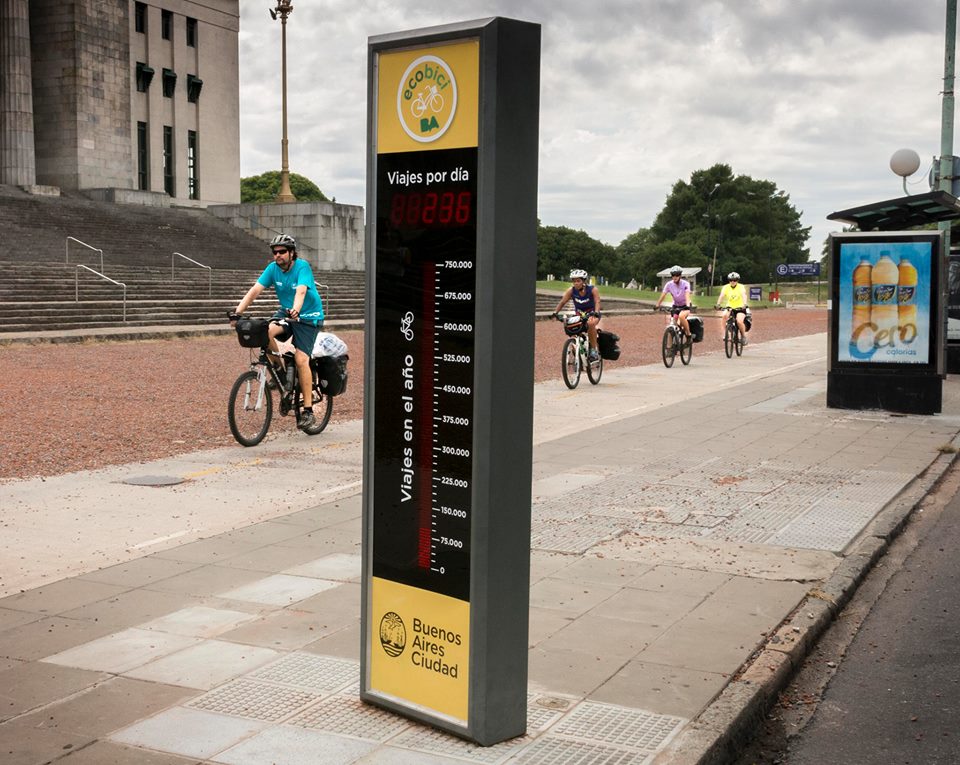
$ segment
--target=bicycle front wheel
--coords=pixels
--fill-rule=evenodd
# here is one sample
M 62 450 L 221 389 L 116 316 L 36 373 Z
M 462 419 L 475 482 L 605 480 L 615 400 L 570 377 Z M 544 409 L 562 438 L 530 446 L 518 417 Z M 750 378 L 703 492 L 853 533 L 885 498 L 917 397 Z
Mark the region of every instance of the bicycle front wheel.
M 692 337 L 683 337 L 680 341 L 680 357 L 683 365 L 687 365 L 690 363 L 692 356 L 693 341 Z
M 256 371 L 250 370 L 240 375 L 234 383 L 230 393 L 228 408 L 228 421 L 231 432 L 238 442 L 247 447 L 255 446 L 263 440 L 271 422 L 273 410 L 273 401 L 269 390 L 262 384 Z
M 599 354 L 595 361 L 590 361 L 588 356 L 586 368 L 588 379 L 594 385 L 599 384 L 603 371 L 603 359 Z
M 677 352 L 676 345 L 676 337 L 672 327 L 667 327 L 663 333 L 662 342 L 662 354 L 663 362 L 667 368 L 672 367 Z
M 731 358 L 733 354 L 735 339 L 735 329 L 728 323 L 725 328 L 724 339 L 724 348 L 727 358 Z
M 568 338 L 563 345 L 562 360 L 562 371 L 564 382 L 569 389 L 575 389 L 579 383 L 581 372 L 578 344 L 576 338 Z

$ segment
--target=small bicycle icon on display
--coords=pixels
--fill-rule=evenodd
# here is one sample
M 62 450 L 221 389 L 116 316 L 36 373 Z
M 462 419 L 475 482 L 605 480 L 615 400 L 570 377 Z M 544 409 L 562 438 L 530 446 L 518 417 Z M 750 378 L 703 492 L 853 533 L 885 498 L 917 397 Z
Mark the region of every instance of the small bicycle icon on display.
M 414 337 L 414 333 L 412 329 L 412 325 L 414 317 L 412 312 L 407 312 L 401 320 L 400 330 L 407 341 L 412 341 Z
M 414 117 L 419 118 L 425 113 L 428 107 L 435 113 L 439 112 L 443 109 L 444 103 L 443 97 L 439 93 L 436 85 L 428 87 L 424 92 L 420 93 L 417 97 L 411 104 L 411 111 Z

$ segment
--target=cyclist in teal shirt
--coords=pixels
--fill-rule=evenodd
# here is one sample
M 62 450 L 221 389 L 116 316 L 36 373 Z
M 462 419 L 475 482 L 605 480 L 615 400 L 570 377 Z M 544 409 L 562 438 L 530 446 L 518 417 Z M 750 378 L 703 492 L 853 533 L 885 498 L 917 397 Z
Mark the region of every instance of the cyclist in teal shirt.
M 271 241 L 271 250 L 274 258 L 237 306 L 235 313 L 242 314 L 266 288 L 273 288 L 282 309 L 273 318 L 268 331 L 271 351 L 278 352 L 277 341 L 285 341 L 292 336 L 299 382 L 304 404 L 298 426 L 302 429 L 308 429 L 316 424 L 312 410 L 312 375 L 309 364 L 318 332 L 323 327 L 324 315 L 322 304 L 310 266 L 307 262 L 298 259 L 295 238 L 281 233 Z

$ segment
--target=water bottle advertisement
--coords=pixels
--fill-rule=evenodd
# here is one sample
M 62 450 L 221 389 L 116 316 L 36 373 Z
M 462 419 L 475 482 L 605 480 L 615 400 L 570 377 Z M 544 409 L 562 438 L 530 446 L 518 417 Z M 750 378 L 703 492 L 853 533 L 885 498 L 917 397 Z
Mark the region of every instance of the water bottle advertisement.
M 835 258 L 838 280 L 835 296 L 839 322 L 836 347 L 837 361 L 926 365 L 931 363 L 931 326 L 933 313 L 935 239 L 916 237 L 906 240 L 885 237 L 869 241 L 840 241 L 839 257 Z

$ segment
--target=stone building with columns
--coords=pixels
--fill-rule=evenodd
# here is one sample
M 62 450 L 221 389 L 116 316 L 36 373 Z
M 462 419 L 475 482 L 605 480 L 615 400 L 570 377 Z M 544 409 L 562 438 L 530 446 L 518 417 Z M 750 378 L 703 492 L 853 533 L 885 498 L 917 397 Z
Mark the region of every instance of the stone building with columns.
M 39 193 L 58 188 L 112 200 L 150 202 L 151 198 L 183 205 L 227 204 L 240 202 L 238 29 L 240 0 L 0 0 L 0 184 L 17 186 Z

